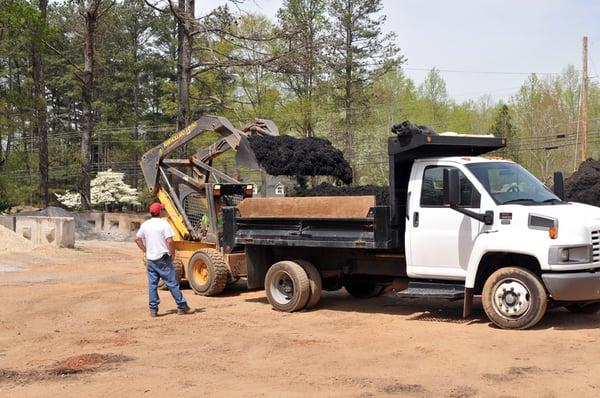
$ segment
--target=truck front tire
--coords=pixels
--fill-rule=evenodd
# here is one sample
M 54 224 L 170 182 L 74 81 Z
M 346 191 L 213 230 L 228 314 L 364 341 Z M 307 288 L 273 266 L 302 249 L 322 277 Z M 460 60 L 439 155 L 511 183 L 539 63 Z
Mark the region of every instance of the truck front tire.
M 482 294 L 482 302 L 486 314 L 492 322 L 501 328 L 508 329 L 524 329 L 531 328 L 539 322 L 546 312 L 548 296 L 540 279 L 533 273 L 527 269 L 519 267 L 506 267 L 496 271 L 486 280 Z
M 268 301 L 275 310 L 286 312 L 293 312 L 303 309 L 308 303 L 311 293 L 310 282 L 307 274 L 301 265 L 293 261 L 280 261 L 271 266 L 267 272 L 265 278 L 265 289 Z

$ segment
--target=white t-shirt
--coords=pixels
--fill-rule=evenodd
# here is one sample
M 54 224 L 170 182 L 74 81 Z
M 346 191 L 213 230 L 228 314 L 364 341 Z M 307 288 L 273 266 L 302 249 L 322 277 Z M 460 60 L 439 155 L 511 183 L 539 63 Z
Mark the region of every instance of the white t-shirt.
M 150 260 L 158 260 L 165 254 L 169 252 L 166 240 L 168 238 L 172 238 L 174 234 L 170 225 L 168 222 L 158 217 L 153 217 L 142 224 L 137 233 L 136 236 L 144 240 L 146 248 L 146 257 Z

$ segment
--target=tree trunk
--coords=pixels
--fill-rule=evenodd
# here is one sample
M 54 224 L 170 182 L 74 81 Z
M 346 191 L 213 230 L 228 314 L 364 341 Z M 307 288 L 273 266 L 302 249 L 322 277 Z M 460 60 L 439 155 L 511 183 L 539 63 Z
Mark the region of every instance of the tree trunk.
M 192 38 L 190 34 L 191 22 L 195 19 L 194 6 L 194 0 L 178 0 L 178 11 L 181 19 L 178 20 L 178 63 L 177 68 L 178 90 L 178 106 L 177 131 L 182 130 L 190 124 L 189 90 L 191 81 L 191 66 Z
M 34 89 L 34 108 L 35 112 L 34 131 L 34 136 L 37 137 L 39 148 L 39 166 L 40 180 L 39 187 L 41 199 L 45 208 L 49 205 L 49 187 L 48 154 L 48 136 L 47 107 L 45 97 L 45 82 L 42 57 L 40 51 L 41 33 L 39 26 L 34 33 L 34 38 L 32 44 L 32 74 Z M 47 0 L 39 0 L 38 6 L 41 14 L 43 25 L 46 21 L 47 7 Z
M 353 42 L 352 19 L 352 2 L 348 1 L 347 4 L 345 20 L 346 39 L 345 48 L 345 91 L 344 95 L 345 115 L 345 126 L 346 130 L 345 135 L 345 156 L 351 165 L 354 160 L 352 123 L 354 122 L 353 113 L 352 83 L 353 59 L 353 51 L 352 46 Z
M 93 100 L 94 66 L 95 32 L 96 30 L 98 5 L 99 0 L 88 0 L 86 9 L 84 14 L 85 26 L 84 60 L 82 96 L 83 96 L 83 126 L 81 146 L 81 171 L 82 175 L 80 184 L 81 204 L 83 210 L 90 209 L 91 203 L 91 188 L 90 190 L 91 176 L 92 146 L 91 142 L 93 135 L 93 115 L 92 104 Z

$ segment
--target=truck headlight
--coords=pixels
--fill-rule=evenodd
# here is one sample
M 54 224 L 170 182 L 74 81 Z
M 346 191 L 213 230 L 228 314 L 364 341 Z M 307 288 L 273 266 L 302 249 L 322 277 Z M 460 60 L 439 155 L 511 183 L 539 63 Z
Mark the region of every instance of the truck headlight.
M 572 264 L 577 264 L 592 263 L 592 245 L 580 245 L 578 246 L 552 246 L 549 250 L 549 264 L 557 265 Z

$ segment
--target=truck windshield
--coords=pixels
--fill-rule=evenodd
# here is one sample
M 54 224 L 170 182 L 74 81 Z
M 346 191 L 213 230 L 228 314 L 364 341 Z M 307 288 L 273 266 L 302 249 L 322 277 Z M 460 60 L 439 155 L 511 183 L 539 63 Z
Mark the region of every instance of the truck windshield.
M 496 162 L 488 162 L 484 163 L 474 163 L 466 166 L 476 177 L 490 194 L 497 204 L 508 204 L 512 203 L 525 204 L 546 204 L 561 203 L 563 202 L 539 180 L 525 169 L 519 165 L 514 163 Z

